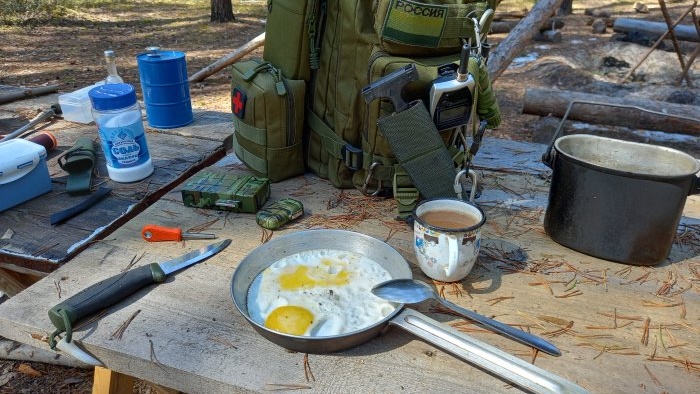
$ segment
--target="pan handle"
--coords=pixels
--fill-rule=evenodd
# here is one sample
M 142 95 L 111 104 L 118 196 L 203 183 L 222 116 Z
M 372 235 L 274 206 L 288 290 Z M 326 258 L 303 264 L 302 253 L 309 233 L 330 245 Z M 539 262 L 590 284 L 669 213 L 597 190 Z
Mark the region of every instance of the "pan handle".
M 516 385 L 536 393 L 587 393 L 587 391 L 575 384 L 549 372 L 469 336 L 451 327 L 442 324 L 416 311 L 406 308 L 389 322 L 468 362 L 484 369 Z

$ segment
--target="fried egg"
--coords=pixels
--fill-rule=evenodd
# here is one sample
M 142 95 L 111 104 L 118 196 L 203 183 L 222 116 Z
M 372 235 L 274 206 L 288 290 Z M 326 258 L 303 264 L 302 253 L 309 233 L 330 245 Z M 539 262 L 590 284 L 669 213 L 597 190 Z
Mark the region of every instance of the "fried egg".
M 377 284 L 391 279 L 390 274 L 377 263 L 358 253 L 329 249 L 320 249 L 301 252 L 276 261 L 255 278 L 248 292 L 247 301 L 248 312 L 252 320 L 272 330 L 291 335 L 320 337 L 338 335 L 363 329 L 378 322 L 395 310 L 396 305 L 371 294 L 371 288 Z

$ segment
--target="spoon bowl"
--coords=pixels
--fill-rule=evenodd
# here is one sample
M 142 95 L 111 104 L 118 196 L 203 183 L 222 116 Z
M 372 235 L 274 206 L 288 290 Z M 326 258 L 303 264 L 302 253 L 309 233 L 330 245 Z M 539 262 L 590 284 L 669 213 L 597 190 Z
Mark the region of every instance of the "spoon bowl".
M 412 304 L 424 301 L 431 298 L 436 300 L 442 305 L 460 315 L 479 323 L 493 331 L 504 335 L 514 340 L 529 346 L 531 346 L 553 356 L 561 356 L 561 351 L 551 343 L 541 338 L 459 306 L 446 300 L 438 295 L 433 288 L 424 282 L 412 279 L 394 279 L 379 284 L 373 287 L 371 291 L 375 295 L 388 301 L 397 303 Z

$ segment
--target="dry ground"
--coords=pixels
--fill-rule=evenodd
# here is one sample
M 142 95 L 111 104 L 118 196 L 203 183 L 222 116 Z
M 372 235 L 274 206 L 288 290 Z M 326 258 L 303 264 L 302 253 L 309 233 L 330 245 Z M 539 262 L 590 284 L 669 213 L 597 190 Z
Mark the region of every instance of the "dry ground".
M 186 52 L 189 73 L 193 74 L 264 31 L 265 0 L 234 1 L 237 22 L 226 24 L 209 23 L 209 2 L 181 0 L 166 2 L 139 0 L 125 3 L 110 4 L 108 8 L 98 8 L 67 10 L 63 18 L 22 26 L 0 26 L 0 85 L 23 86 L 59 84 L 61 92 L 68 92 L 93 83 L 105 76 L 102 57 L 102 50 L 114 49 L 118 57 L 118 69 L 124 80 L 138 86 L 136 55 L 148 46 L 157 45 Z M 656 50 L 639 69 L 635 81 L 620 85 L 616 81 L 629 70 L 624 67 L 605 67 L 603 59 L 609 56 L 635 66 L 648 49 L 642 45 L 616 41 L 611 28 L 606 34 L 594 35 L 583 12 L 583 6 L 610 10 L 612 17 L 632 17 L 663 21 L 657 3 L 649 2 L 650 14 L 635 14 L 632 1 L 575 1 L 573 15 L 564 18 L 563 41 L 558 43 L 532 43 L 520 56 L 536 59 L 519 66 L 513 65 L 494 83 L 504 120 L 498 130 L 489 131 L 489 135 L 510 139 L 547 141 L 539 133 L 545 121 L 536 116 L 520 114 L 525 87 L 555 88 L 616 96 L 631 96 L 665 100 L 681 94 L 690 105 L 700 105 L 700 89 L 674 85 L 681 70 L 674 52 Z M 91 372 L 35 363 L 29 364 L 38 374 L 17 372 L 21 362 L 0 361 L 0 393 L 88 393 L 91 388 Z M 190 87 L 194 107 L 230 112 L 228 68 L 224 70 Z M 617 127 L 594 126 L 585 128 L 589 132 L 672 146 L 700 158 L 700 143 L 697 138 L 678 136 L 669 139 L 664 133 L 641 133 Z M 667 1 L 674 19 L 690 5 L 690 1 Z M 519 9 L 515 1 L 502 1 L 499 11 L 514 11 Z M 691 71 L 695 85 L 700 85 L 700 64 L 699 60 Z M 135 392 L 148 393 L 152 389 L 140 383 Z M 566 130 L 581 129 L 581 125 L 569 124 Z M 496 35 L 490 40 L 495 43 L 505 37 Z M 34 113 L 21 113 L 28 120 Z M 261 49 L 252 54 L 261 57 Z

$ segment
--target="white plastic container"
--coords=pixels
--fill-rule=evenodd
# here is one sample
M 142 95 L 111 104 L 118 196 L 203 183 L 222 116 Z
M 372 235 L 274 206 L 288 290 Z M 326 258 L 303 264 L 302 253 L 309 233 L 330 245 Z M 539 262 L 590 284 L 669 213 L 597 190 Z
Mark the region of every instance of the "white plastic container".
M 98 127 L 101 143 L 106 160 L 109 177 L 115 182 L 134 182 L 142 180 L 153 173 L 154 167 L 149 152 L 141 116 L 141 111 L 136 99 L 135 89 L 132 85 L 120 83 L 121 84 L 108 84 L 96 87 L 89 91 L 89 95 L 92 106 L 92 113 Z
M 23 139 L 13 139 L 0 143 L 0 212 L 53 190 L 46 163 L 46 149 L 42 146 Z
M 93 122 L 92 109 L 90 99 L 88 94 L 91 89 L 104 84 L 104 80 L 94 84 L 69 93 L 62 94 L 57 97 L 62 111 L 63 118 L 68 121 L 86 124 Z

